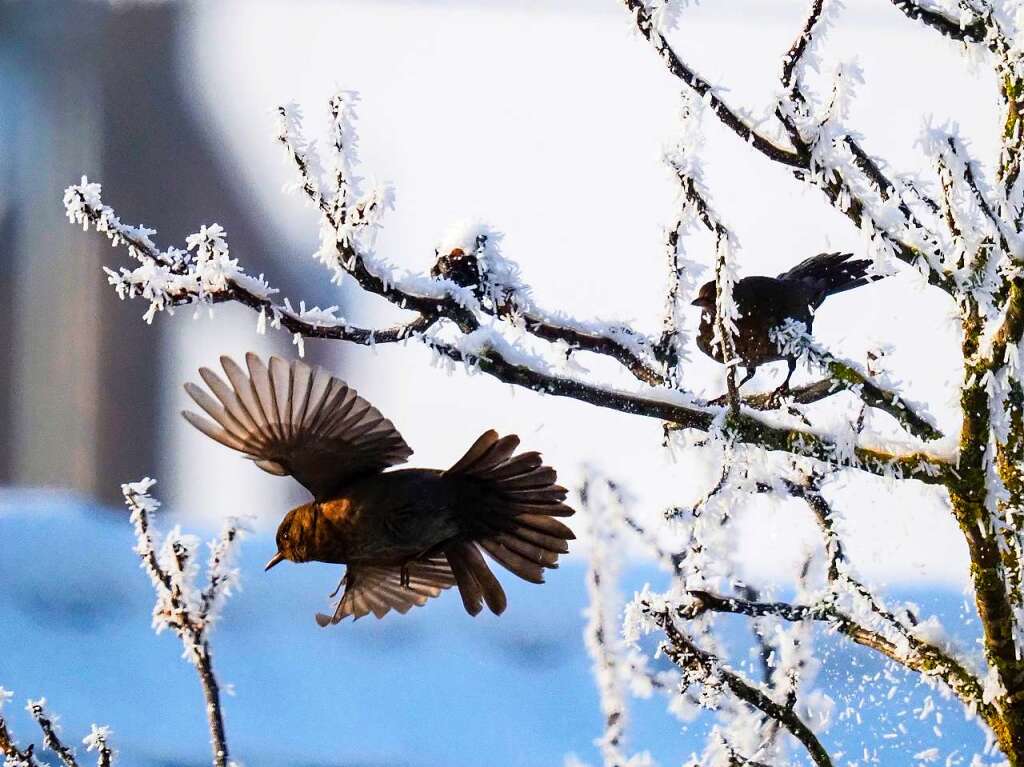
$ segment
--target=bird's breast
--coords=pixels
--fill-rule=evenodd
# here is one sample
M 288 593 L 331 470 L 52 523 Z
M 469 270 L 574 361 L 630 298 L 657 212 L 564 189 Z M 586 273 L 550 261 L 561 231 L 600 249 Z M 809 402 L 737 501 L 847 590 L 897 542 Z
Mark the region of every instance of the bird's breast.
M 440 472 L 411 469 L 379 474 L 346 488 L 342 495 L 322 504 L 322 512 L 331 522 L 336 537 L 343 540 L 347 561 L 386 564 L 405 561 L 428 550 L 459 532 L 454 510 L 455 500 L 449 482 L 440 476 Z

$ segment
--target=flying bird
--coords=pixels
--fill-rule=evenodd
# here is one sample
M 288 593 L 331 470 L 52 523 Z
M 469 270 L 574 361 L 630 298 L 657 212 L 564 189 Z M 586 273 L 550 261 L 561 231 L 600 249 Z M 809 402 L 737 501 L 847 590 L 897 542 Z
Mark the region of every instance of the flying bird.
M 554 568 L 575 535 L 559 519 L 575 512 L 563 503 L 567 494 L 538 452 L 515 453 L 520 441 L 516 435 L 501 437 L 492 429 L 482 434 L 450 469 L 389 469 L 406 461 L 412 452 L 393 424 L 351 387 L 321 368 L 272 356 L 267 364 L 250 352 L 244 369 L 228 356 L 220 357 L 227 382 L 207 367 L 198 372 L 212 394 L 194 383 L 185 384 L 186 392 L 213 421 L 186 410 L 182 415 L 204 434 L 252 459 L 260 469 L 275 475 L 291 475 L 312 494 L 313 500 L 287 512 L 276 534 L 277 552 L 266 566 L 267 571 L 284 560 L 299 562 L 317 561 L 347 565 L 339 589 L 345 588 L 332 616 L 317 614 L 321 627 L 372 613 L 379 619 L 392 609 L 404 613 L 456 584 L 467 612 L 476 616 L 485 604 L 495 614 L 502 614 L 507 604 L 505 592 L 480 551 L 522 579 L 542 584 L 544 568 Z
M 752 276 L 742 278 L 733 285 L 733 296 L 739 314 L 733 339 L 735 352 L 746 371 L 739 387 L 752 378 L 760 365 L 785 359 L 788 364 L 788 373 L 778 392 L 787 391 L 796 363 L 796 357 L 783 355 L 769 332 L 791 319 L 803 322 L 810 332 L 815 312 L 827 297 L 864 285 L 876 278 L 867 275 L 871 260 L 851 260 L 853 253 L 822 253 L 806 260 L 776 277 Z M 697 299 L 691 303 L 703 309 L 697 340 L 698 349 L 719 362 L 724 362 L 722 351 L 714 342 L 714 326 L 717 318 L 715 281 L 709 281 L 700 288 Z

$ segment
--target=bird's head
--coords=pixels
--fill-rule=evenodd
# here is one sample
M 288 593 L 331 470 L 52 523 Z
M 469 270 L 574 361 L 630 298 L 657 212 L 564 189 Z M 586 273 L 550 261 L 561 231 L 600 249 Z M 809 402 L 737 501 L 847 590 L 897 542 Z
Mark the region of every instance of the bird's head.
M 290 510 L 280 524 L 276 534 L 277 552 L 266 565 L 265 570 L 269 570 L 284 560 L 300 563 L 312 560 L 317 525 L 321 514 L 315 502 L 311 502 Z
M 716 285 L 714 281 L 710 281 L 702 285 L 698 293 L 698 297 L 692 302 L 692 305 L 700 307 L 707 312 L 714 313 L 716 305 Z

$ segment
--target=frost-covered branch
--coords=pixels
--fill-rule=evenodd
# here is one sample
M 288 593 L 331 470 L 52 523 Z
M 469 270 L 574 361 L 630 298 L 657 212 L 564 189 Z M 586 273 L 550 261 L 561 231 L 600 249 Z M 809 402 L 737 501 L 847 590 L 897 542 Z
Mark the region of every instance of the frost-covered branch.
M 301 116 L 295 107 L 279 107 L 280 127 L 278 139 L 293 162 L 301 180 L 300 188 L 322 214 L 320 260 L 332 270 L 336 281 L 346 274 L 355 278 L 362 289 L 385 298 L 401 308 L 420 311 L 422 315 L 447 318 L 467 333 L 480 326 L 476 313 L 507 320 L 545 341 L 562 342 L 571 350 L 582 350 L 608 356 L 618 361 L 638 379 L 653 386 L 665 383 L 650 341 L 624 325 L 585 323 L 537 308 L 519 278 L 518 267 L 502 257 L 495 246 L 498 236 L 481 225 L 463 225 L 448 235 L 439 248 L 430 279 L 381 276 L 383 264 L 372 263 L 372 235 L 390 201 L 387 192 L 372 191 L 353 206 L 344 201 L 358 191 L 351 171 L 356 162 L 352 104 L 353 94 L 347 93 L 335 97 L 330 101 L 333 133 L 346 139 L 333 141 L 334 192 L 324 192 L 309 148 L 301 130 Z
M 832 204 L 849 218 L 858 228 L 870 233 L 878 250 L 924 271 L 930 283 L 950 292 L 952 288 L 948 278 L 937 269 L 933 242 L 927 232 L 910 231 L 905 216 L 893 217 L 891 210 L 899 211 L 904 201 L 884 195 L 872 200 L 870 185 L 894 188 L 893 183 L 884 177 L 879 167 L 859 146 L 854 138 L 834 124 L 833 113 L 842 109 L 834 104 L 821 123 L 808 113 L 803 93 L 796 81 L 796 67 L 790 73 L 791 93 L 777 111 L 795 146 L 794 150 L 783 149 L 756 131 L 718 96 L 714 87 L 700 77 L 681 58 L 658 28 L 644 0 L 622 0 L 633 17 L 636 29 L 650 43 L 671 73 L 706 101 L 719 120 L 753 148 L 770 160 L 792 168 L 796 176 L 820 188 Z M 818 3 L 813 0 L 806 30 L 807 41 L 802 43 L 802 34 L 788 55 L 798 54 L 795 63 L 804 57 L 821 15 L 813 13 Z M 918 244 L 908 240 L 907 235 L 923 241 Z
M 646 3 L 642 0 L 623 0 L 626 9 L 633 15 L 637 30 L 655 49 L 671 72 L 685 83 L 702 98 L 707 100 L 708 105 L 719 120 L 745 142 L 767 157 L 777 162 L 794 167 L 802 167 L 803 162 L 798 154 L 778 145 L 762 134 L 736 110 L 728 105 L 716 92 L 712 85 L 701 77 L 676 54 L 671 45 L 659 29 Z
M 286 327 L 298 342 L 307 337 L 337 339 L 370 345 L 416 338 L 443 357 L 495 376 L 501 381 L 544 393 L 574 398 L 603 407 L 671 422 L 678 428 L 708 429 L 717 421 L 719 409 L 688 404 L 693 398 L 669 392 L 650 396 L 628 393 L 555 373 L 546 364 L 513 348 L 497 329 L 480 325 L 473 313 L 460 307 L 449 319 L 468 332 L 454 343 L 427 333 L 451 298 L 436 297 L 419 318 L 385 331 L 354 328 L 328 310 L 294 311 L 287 302 L 282 306 L 269 304 L 269 299 L 249 289 L 236 260 L 228 257 L 223 229 L 213 224 L 189 240 L 195 252 L 157 249 L 143 229 L 123 226 L 112 210 L 101 203 L 98 185 L 86 183 L 70 188 L 65 197 L 70 217 L 84 225 L 94 225 L 143 263 L 137 270 L 111 274 L 110 280 L 126 298 L 138 295 L 151 301 L 150 317 L 157 311 L 178 305 L 237 300 L 259 312 L 261 322 Z M 842 447 L 811 431 L 776 427 L 745 411 L 732 416 L 728 422 L 739 440 L 814 458 L 839 465 L 854 466 L 872 473 L 894 473 L 928 482 L 940 481 L 945 459 L 919 452 L 895 453 L 864 447 Z M 271 291 L 261 279 L 264 292 Z M 398 288 L 388 288 L 389 296 Z
M 107 270 L 108 280 L 122 299 L 140 297 L 151 304 L 143 317 L 150 323 L 158 311 L 171 311 L 180 306 L 238 302 L 258 312 L 258 329 L 264 331 L 268 323 L 273 327 L 281 327 L 300 337 L 340 340 L 366 345 L 400 342 L 426 330 L 436 319 L 433 311 L 391 328 L 371 329 L 356 327 L 335 314 L 338 307 L 306 309 L 303 302 L 297 311 L 287 299 L 280 304 L 270 298 L 278 292 L 261 277 L 252 278 L 228 254 L 226 232 L 218 225 L 205 226 L 188 240 L 189 250 L 159 250 L 150 238 L 154 231 L 122 224 L 112 209 L 102 203 L 99 184 L 89 182 L 84 176 L 80 185 L 69 186 L 64 200 L 69 219 L 87 229 L 91 227 L 106 234 L 114 246 L 123 246 L 140 265 L 134 269 Z
M 47 712 L 45 698 L 27 701 L 26 709 L 41 729 L 44 747 L 54 753 L 64 767 L 78 767 L 79 763 L 74 750 L 61 739 L 57 718 Z M 3 706 L 13 697 L 13 693 L 0 686 L 0 753 L 4 758 L 4 767 L 42 767 L 35 754 L 34 743 L 20 749 L 10 732 L 3 714 Z M 109 744 L 111 732 L 109 727 L 93 724 L 89 735 L 84 738 L 82 742 L 88 752 L 97 751 L 97 767 L 111 767 L 115 754 Z
M 967 42 L 981 42 L 985 40 L 988 29 L 987 20 L 981 15 L 964 10 L 955 18 L 930 4 L 926 6 L 914 0 L 891 0 L 893 5 L 906 15 L 909 19 L 918 21 L 952 39 Z M 961 4 L 962 10 L 965 4 Z
M 4 767 L 39 767 L 39 763 L 34 754 L 34 745 L 31 744 L 24 748 L 18 746 L 8 727 L 6 720 L 3 714 L 3 707 L 14 694 L 0 686 L 0 752 L 4 757 Z
M 674 149 L 666 158 L 676 178 L 681 206 L 681 217 L 687 216 L 700 223 L 714 238 L 715 318 L 713 329 L 713 345 L 719 352 L 727 367 L 727 401 L 733 414 L 739 413 L 739 393 L 736 381 L 736 367 L 739 361 L 736 355 L 734 339 L 738 309 L 733 296 L 733 289 L 736 279 L 734 252 L 739 248 L 735 238 L 710 205 L 696 153 L 700 141 L 696 139 L 701 129 L 702 104 L 694 100 L 684 99 L 681 117 L 682 134 Z M 684 225 L 676 224 L 676 232 Z
M 660 610 L 642 601 L 641 606 L 654 624 L 664 631 L 667 640 L 661 644 L 665 653 L 691 681 L 703 684 L 712 684 L 726 689 L 740 700 L 761 712 L 789 732 L 804 746 L 812 760 L 819 767 L 832 767 L 833 763 L 827 751 L 814 733 L 799 717 L 792 706 L 781 704 L 737 673 L 722 665 L 718 658 L 700 648 L 676 626 L 670 613 L 664 609 Z
M 976 710 L 986 722 L 997 722 L 996 707 L 986 701 L 982 683 L 962 665 L 937 648 L 910 635 L 894 641 L 878 631 L 868 628 L 841 611 L 836 605 L 834 598 L 823 598 L 812 604 L 797 604 L 786 602 L 761 602 L 714 594 L 706 591 L 694 590 L 687 593 L 695 600 L 682 611 L 681 618 L 693 619 L 705 611 L 736 614 L 754 617 L 772 616 L 790 622 L 814 621 L 826 623 L 833 629 L 858 644 L 873 650 L 904 667 L 927 676 L 939 677 L 970 710 Z
M 28 701 L 26 708 L 38 725 L 42 733 L 44 746 L 57 755 L 64 767 L 79 767 L 73 750 L 62 741 L 58 733 L 54 720 L 47 712 L 45 708 L 46 704 L 45 698 Z
M 238 571 L 232 567 L 234 552 L 242 530 L 236 520 L 228 520 L 219 538 L 211 543 L 206 585 L 201 588 L 196 585 L 198 566 L 195 561 L 199 542 L 194 536 L 184 535 L 177 526 L 167 536 L 162 545 L 158 547 L 151 526 L 152 515 L 161 504 L 148 493 L 155 481 L 146 477 L 142 481 L 122 485 L 122 492 L 129 508 L 137 539 L 136 550 L 157 594 L 153 615 L 153 626 L 157 634 L 170 627 L 183 642 L 185 659 L 196 667 L 204 695 L 215 767 L 226 767 L 230 763 L 217 678 L 214 673 L 212 653 L 209 643 L 209 632 L 218 616 L 218 608 L 238 584 Z
M 576 351 L 585 351 L 609 357 L 617 361 L 640 381 L 652 386 L 664 385 L 669 381 L 662 369 L 666 363 L 660 348 L 649 339 L 626 325 L 584 323 L 558 313 L 546 312 L 537 308 L 526 290 L 519 285 L 518 269 L 512 263 L 501 257 L 494 244 L 496 235 L 485 227 L 474 225 L 454 230 L 436 252 L 436 261 L 430 272 L 433 278 L 448 280 L 470 291 L 478 303 L 475 308 L 483 315 L 500 319 L 542 340 L 562 345 L 563 352 L 568 355 Z
M 912 626 L 884 606 L 866 586 L 854 577 L 841 539 L 835 529 L 832 510 L 818 488 L 818 477 L 803 484 L 787 481 L 783 483 L 790 494 L 805 501 L 822 532 L 826 557 L 826 575 L 830 589 L 813 604 L 797 605 L 783 602 L 763 603 L 712 594 L 701 590 L 689 591 L 696 601 L 686 607 L 684 617 L 693 618 L 705 610 L 743 614 L 751 616 L 772 615 L 793 622 L 808 620 L 829 622 L 839 632 L 914 671 L 941 679 L 963 702 L 969 709 L 978 711 L 985 721 L 994 722 L 996 711 L 987 698 L 981 682 L 949 651 L 926 640 L 916 627 L 917 619 Z M 845 612 L 839 607 L 841 600 L 849 604 L 852 612 Z
M 613 482 L 592 474 L 586 478 L 580 492 L 581 504 L 588 514 L 588 525 L 592 534 L 592 542 L 587 582 L 589 600 L 588 619 L 584 632 L 585 644 L 593 662 L 604 719 L 604 733 L 597 742 L 600 747 L 605 767 L 642 767 L 651 763 L 647 752 L 630 755 L 625 747 L 628 712 L 624 688 L 627 677 L 646 673 L 642 665 L 637 663 L 635 655 L 631 663 L 621 636 L 617 614 L 622 601 L 617 591 L 620 558 L 616 531 L 624 502 L 619 489 Z
M 98 726 L 94 724 L 91 727 L 91 732 L 83 739 L 83 743 L 86 747 L 88 752 L 97 751 L 97 767 L 109 767 L 113 764 L 115 753 L 110 745 L 110 741 L 111 731 L 109 727 L 103 726 Z
M 814 340 L 802 322 L 793 320 L 786 323 L 775 330 L 773 336 L 783 354 L 797 358 L 802 357 L 813 366 L 828 374 L 829 391 L 851 390 L 867 405 L 886 412 L 892 416 L 912 434 L 925 440 L 934 440 L 943 437 L 942 433 L 895 392 L 884 388 L 860 371 L 853 362 L 839 359 Z M 802 395 L 806 400 L 822 392 L 820 382 L 803 389 Z

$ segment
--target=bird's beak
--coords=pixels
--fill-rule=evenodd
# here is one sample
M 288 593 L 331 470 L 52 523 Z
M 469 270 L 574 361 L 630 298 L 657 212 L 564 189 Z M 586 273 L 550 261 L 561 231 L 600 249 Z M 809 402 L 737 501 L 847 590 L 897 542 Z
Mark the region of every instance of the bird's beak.
M 699 307 L 706 309 L 710 308 L 710 303 L 707 299 L 703 298 L 698 298 L 692 302 L 691 305 Z
M 268 571 L 284 560 L 285 556 L 281 552 L 277 552 L 268 562 L 265 567 L 265 571 Z

